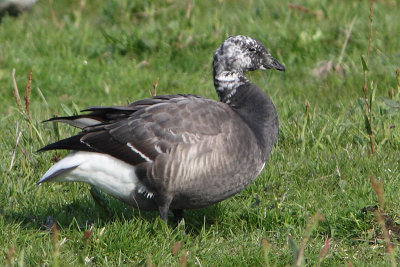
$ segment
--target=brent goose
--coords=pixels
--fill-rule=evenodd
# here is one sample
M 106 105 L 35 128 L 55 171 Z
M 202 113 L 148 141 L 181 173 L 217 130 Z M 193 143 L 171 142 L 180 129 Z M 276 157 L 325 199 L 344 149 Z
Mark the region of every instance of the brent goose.
M 88 183 L 132 206 L 146 210 L 158 210 L 161 218 L 166 221 L 170 209 L 178 221 L 182 219 L 184 209 L 202 208 L 225 199 L 239 192 L 251 183 L 262 170 L 278 135 L 278 119 L 275 107 L 266 93 L 253 84 L 244 76 L 244 72 L 249 71 L 270 69 L 285 70 L 284 66 L 274 59 L 261 42 L 246 36 L 234 36 L 225 40 L 216 51 L 213 60 L 213 71 L 214 85 L 221 102 L 194 95 L 162 95 L 137 101 L 127 106 L 103 107 L 90 107 L 84 110 L 90 114 L 53 118 L 47 121 L 64 122 L 83 130 L 76 135 L 43 147 L 40 151 L 60 149 L 73 150 L 70 154 L 52 166 L 44 175 L 38 184 L 48 181 L 76 181 Z
M 38 0 L 0 0 L 0 19 L 7 13 L 11 16 L 17 16 L 21 13 L 25 11 L 30 10 L 32 7 L 37 1 Z

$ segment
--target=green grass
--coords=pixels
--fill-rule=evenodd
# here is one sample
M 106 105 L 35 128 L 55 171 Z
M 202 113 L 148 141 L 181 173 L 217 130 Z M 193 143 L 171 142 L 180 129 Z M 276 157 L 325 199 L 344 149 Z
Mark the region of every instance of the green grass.
M 302 1 L 303 6 L 320 13 L 321 17 L 287 6 L 294 1 L 257 1 L 253 0 L 219 1 L 192 1 L 190 17 L 186 17 L 188 1 L 96 1 L 53 1 L 54 21 L 47 1 L 39 1 L 32 11 L 17 18 L 4 17 L 0 25 L 0 149 L 0 265 L 12 263 L 30 266 L 73 266 L 86 264 L 92 266 L 172 265 L 231 266 L 292 265 L 294 252 L 305 236 L 310 236 L 304 247 L 304 265 L 320 265 L 387 266 L 391 263 L 380 227 L 371 211 L 363 212 L 363 208 L 379 204 L 369 178 L 375 176 L 384 185 L 384 212 L 395 224 L 400 222 L 400 178 L 399 157 L 400 134 L 396 72 L 400 62 L 398 1 L 391 0 L 375 2 L 372 42 L 368 78 L 376 90 L 372 108 L 375 155 L 371 155 L 362 109 L 358 103 L 362 97 L 363 71 L 360 56 L 367 54 L 369 27 L 369 6 L 367 1 Z M 34 185 L 52 164 L 52 158 L 63 156 L 65 152 L 35 153 L 43 144 L 76 133 L 72 128 L 39 123 L 54 115 L 67 115 L 91 105 L 120 105 L 149 96 L 154 82 L 159 79 L 157 93 L 193 93 L 216 99 L 211 76 L 212 54 L 227 36 L 235 34 L 249 35 L 265 43 L 275 57 L 286 66 L 286 74 L 274 71 L 250 73 L 249 78 L 269 94 L 277 107 L 280 123 L 280 137 L 263 172 L 253 184 L 236 196 L 211 207 L 187 212 L 184 225 L 169 227 L 159 220 L 155 212 L 140 212 L 109 197 L 110 216 L 98 209 L 89 193 L 89 186 L 81 184 L 46 184 L 39 187 Z M 343 58 L 344 78 L 332 71 L 326 78 L 311 75 L 319 62 L 331 60 L 336 64 L 349 27 L 354 16 L 356 20 Z M 14 67 L 21 98 L 24 94 L 30 68 L 33 74 L 30 108 L 33 130 L 14 100 L 12 73 Z M 400 263 L 399 240 L 400 232 L 392 231 L 395 260 Z M 316 227 L 306 229 L 310 218 L 319 211 L 323 218 Z M 323 257 L 319 256 L 327 237 L 331 238 L 329 250 Z M 391 108 L 385 103 L 390 88 L 395 89 Z M 59 231 L 54 234 L 49 229 L 51 218 L 58 222 Z M 177 241 L 181 244 L 176 253 L 170 253 Z M 92 234 L 85 239 L 84 235 L 92 226 Z M 39 87 L 48 104 L 40 97 Z

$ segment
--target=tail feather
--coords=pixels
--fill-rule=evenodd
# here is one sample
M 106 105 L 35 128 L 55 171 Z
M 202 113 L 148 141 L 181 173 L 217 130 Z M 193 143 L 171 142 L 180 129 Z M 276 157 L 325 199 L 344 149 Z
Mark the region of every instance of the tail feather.
M 71 152 L 70 154 L 59 161 L 52 166 L 50 168 L 37 183 L 37 185 L 51 180 L 54 181 L 64 181 L 63 176 L 67 175 L 70 171 L 72 171 L 78 167 L 82 164 L 85 163 L 86 159 L 83 155 L 85 155 L 84 153 L 80 152 Z
M 74 127 L 82 129 L 87 127 L 89 126 L 93 126 L 102 123 L 103 121 L 102 119 L 92 115 L 88 114 L 89 115 L 81 115 L 62 117 L 56 117 L 43 121 L 44 122 L 57 122 L 66 123 Z
M 80 165 L 76 165 L 76 166 L 67 167 L 67 168 L 60 169 L 46 176 L 46 175 L 43 176 L 36 184 L 36 185 L 40 185 L 41 183 L 49 181 L 58 177 L 78 167 Z
M 56 142 L 45 146 L 37 151 L 38 152 L 61 149 L 68 150 L 76 150 L 81 151 L 96 152 L 96 150 L 92 148 L 81 142 L 81 138 L 83 135 L 82 133 L 77 135 L 76 135 Z

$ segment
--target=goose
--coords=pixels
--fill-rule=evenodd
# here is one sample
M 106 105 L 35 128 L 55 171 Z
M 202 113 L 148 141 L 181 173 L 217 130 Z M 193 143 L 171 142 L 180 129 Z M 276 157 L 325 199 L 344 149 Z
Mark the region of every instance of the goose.
M 278 136 L 278 117 L 275 107 L 268 95 L 245 77 L 244 73 L 248 71 L 274 69 L 285 72 L 285 67 L 274 58 L 261 42 L 250 37 L 238 35 L 227 38 L 217 49 L 213 58 L 213 73 L 214 85 L 220 101 L 189 94 L 160 95 L 134 102 L 126 106 L 113 106 L 109 107 L 95 106 L 83 110 L 85 114 L 66 117 L 56 117 L 46 121 L 67 123 L 82 130 L 78 134 L 43 147 L 39 151 L 58 150 L 56 149 L 71 150 L 70 154 L 50 167 L 37 184 L 50 181 L 56 182 L 73 181 L 87 183 L 136 208 L 144 210 L 158 210 L 160 218 L 167 223 L 169 210 L 178 222 L 184 218 L 184 209 L 194 209 L 203 208 L 233 196 L 248 186 L 262 171 Z
M 25 11 L 30 10 L 32 7 L 37 1 L 38 0 L 0 0 L 0 19 L 7 13 L 12 16 L 17 16 L 21 13 Z

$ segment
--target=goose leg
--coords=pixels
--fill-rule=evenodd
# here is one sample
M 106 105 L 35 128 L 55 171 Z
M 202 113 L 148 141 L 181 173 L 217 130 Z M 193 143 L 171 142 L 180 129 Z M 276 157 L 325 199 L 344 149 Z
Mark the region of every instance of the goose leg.
M 168 214 L 169 208 L 166 206 L 160 206 L 158 207 L 159 209 L 159 214 L 162 220 L 165 221 L 166 224 L 168 221 Z
M 109 209 L 109 202 L 105 196 L 103 195 L 101 191 L 94 186 L 92 186 L 90 190 L 90 193 L 96 205 L 99 209 L 100 213 L 104 213 L 102 214 L 106 216 L 104 217 L 111 217 L 111 213 Z
M 173 212 L 177 225 L 178 224 L 182 221 L 182 220 L 184 217 L 184 210 L 182 209 L 175 209 L 171 211 Z
M 167 223 L 168 221 L 168 215 L 169 207 L 172 201 L 173 197 L 171 196 L 164 196 L 166 197 L 158 198 L 156 197 L 155 199 L 157 203 L 160 217 L 161 217 L 161 219 Z

